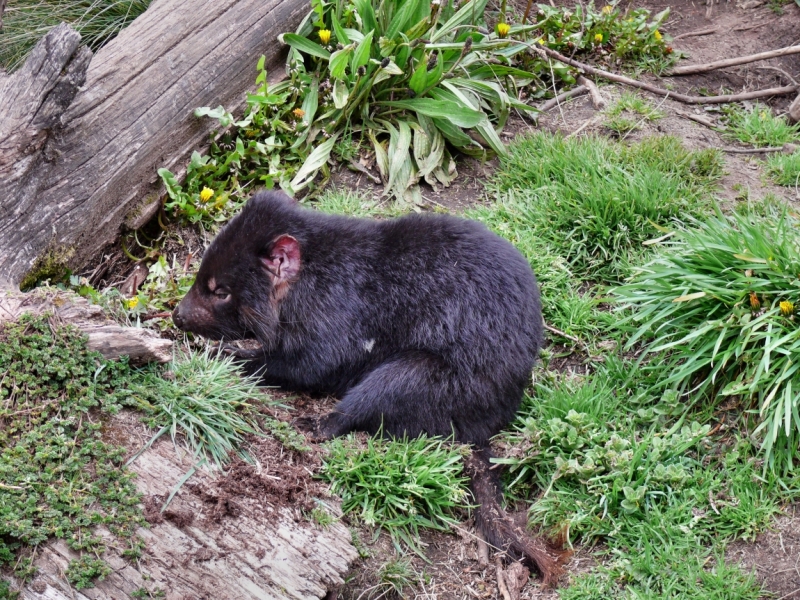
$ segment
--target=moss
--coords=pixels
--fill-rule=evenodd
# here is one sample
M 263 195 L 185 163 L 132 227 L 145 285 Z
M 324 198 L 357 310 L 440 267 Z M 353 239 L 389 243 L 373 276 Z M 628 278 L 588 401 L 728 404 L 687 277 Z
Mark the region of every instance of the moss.
M 75 252 L 74 248 L 70 247 L 59 246 L 57 247 L 49 247 L 35 260 L 33 265 L 23 278 L 20 284 L 20 289 L 24 291 L 34 287 L 37 283 L 46 279 L 62 279 L 67 273 L 67 265 L 70 259 L 74 256 Z

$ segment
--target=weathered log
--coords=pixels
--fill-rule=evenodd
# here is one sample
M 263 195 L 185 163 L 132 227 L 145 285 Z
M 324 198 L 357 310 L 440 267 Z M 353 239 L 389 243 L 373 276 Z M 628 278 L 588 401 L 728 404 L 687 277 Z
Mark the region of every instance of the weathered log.
M 32 277 L 61 266 L 80 267 L 105 245 L 115 240 L 122 226 L 138 227 L 157 211 L 163 187 L 155 171 L 162 166 L 180 172 L 192 151 L 206 144 L 214 122 L 193 117 L 194 107 L 222 105 L 235 110 L 243 105 L 244 92 L 253 85 L 257 58 L 264 53 L 270 73 L 282 73 L 282 49 L 275 36 L 294 29 L 308 9 L 307 0 L 155 0 L 147 10 L 93 57 L 80 43 L 80 36 L 64 24 L 53 29 L 38 44 L 20 71 L 0 79 L 0 178 L 4 188 L 0 200 L 0 283 L 18 285 L 29 273 Z
M 132 364 L 142 364 L 152 362 L 166 363 L 172 359 L 172 341 L 160 338 L 154 331 L 141 328 L 119 326 L 108 319 L 100 306 L 90 304 L 83 298 L 75 294 L 52 288 L 39 288 L 27 294 L 10 291 L 0 294 L 0 322 L 17 320 L 23 313 L 41 314 L 48 313 L 59 322 L 73 325 L 88 336 L 88 347 L 99 352 L 107 359 L 116 359 L 122 356 L 130 356 Z
M 800 95 L 798 95 L 789 107 L 788 114 L 791 121 L 795 123 L 800 122 Z
M 167 600 L 191 599 L 214 600 L 270 600 L 319 598 L 343 583 L 342 575 L 357 555 L 348 528 L 338 521 L 324 528 L 302 520 L 296 521 L 290 509 L 274 507 L 267 513 L 246 498 L 235 498 L 239 513 L 236 518 L 208 519 L 209 505 L 193 490 L 209 488 L 213 480 L 212 474 L 199 472 L 191 478 L 192 486 L 183 486 L 168 507 L 173 514 L 186 515 L 184 522 L 167 520 L 137 532 L 144 540 L 147 550 L 141 562 L 132 563 L 119 557 L 112 543 L 103 557 L 113 569 L 112 573 L 95 587 L 78 591 L 72 589 L 63 576 L 70 560 L 79 556 L 62 541 L 48 543 L 39 549 L 35 563 L 39 574 L 23 589 L 22 598 L 26 600 L 108 600 L 131 597 L 132 592 L 144 588 L 150 591 L 161 590 Z M 181 462 L 170 442 L 163 440 L 140 455 L 130 468 L 137 473 L 136 486 L 145 498 L 157 497 L 162 503 L 188 470 L 189 461 Z

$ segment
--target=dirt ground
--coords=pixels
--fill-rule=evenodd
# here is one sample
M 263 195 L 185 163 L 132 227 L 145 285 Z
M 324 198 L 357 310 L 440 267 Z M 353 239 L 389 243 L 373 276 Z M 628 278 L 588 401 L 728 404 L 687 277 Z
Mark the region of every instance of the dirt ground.
M 663 31 L 674 38 L 673 47 L 689 55 L 684 64 L 705 62 L 764 51 L 800 43 L 800 8 L 794 2 L 784 5 L 780 15 L 764 0 L 698 2 L 691 0 L 648 0 L 641 2 L 623 0 L 622 6 L 644 6 L 655 12 L 670 6 L 671 14 Z M 410 554 L 409 559 L 415 585 L 404 590 L 402 597 L 450 599 L 499 598 L 494 566 L 482 566 L 478 560 L 473 524 L 467 519 L 454 534 L 427 533 L 422 536 L 429 562 Z M 736 542 L 729 548 L 728 559 L 754 571 L 770 593 L 781 600 L 800 599 L 800 517 L 797 507 L 787 507 L 785 516 L 777 520 L 773 531 L 762 534 L 754 543 Z M 733 93 L 780 86 L 800 79 L 800 54 L 698 75 L 672 79 L 643 75 L 642 79 L 686 93 Z M 720 114 L 719 106 L 704 107 L 648 96 L 649 101 L 667 115 L 661 120 L 642 124 L 642 128 L 626 137 L 632 141 L 651 134 L 670 134 L 681 138 L 688 147 L 729 149 L 737 146 L 710 127 L 689 119 L 690 115 L 718 126 Z M 318 484 L 307 475 L 314 465 L 293 456 L 281 474 L 294 473 L 292 489 L 270 489 L 269 477 L 255 477 L 244 463 L 235 467 L 218 485 L 217 495 L 209 496 L 209 503 L 239 496 L 256 496 L 278 503 L 307 503 L 309 496 L 319 492 Z M 396 553 L 385 535 L 375 538 L 371 529 L 357 528 L 363 558 L 357 560 L 337 598 L 348 599 L 391 597 L 389 589 L 379 584 L 377 572 Z M 796 190 L 774 187 L 765 182 L 758 165 L 761 155 L 729 154 L 719 197 L 731 204 L 772 193 L 790 202 L 800 202 Z M 432 210 L 439 206 L 460 210 L 484 201 L 482 182 L 497 164 L 469 160 L 459 163 L 460 176 L 452 187 L 442 190 L 423 189 L 423 198 Z M 578 97 L 541 116 L 538 127 L 554 131 L 609 135 L 603 115 L 594 109 L 588 96 Z M 112 252 L 95 266 L 93 285 L 116 283 L 133 268 L 133 263 Z M 296 410 L 277 416 L 287 419 L 330 410 L 333 399 L 313 399 L 301 396 L 289 401 Z M 334 184 L 378 194 L 382 191 L 364 176 L 344 170 L 334 175 Z M 597 560 L 588 549 L 577 548 L 566 566 L 567 578 L 592 568 Z M 534 575 L 519 598 L 558 598 L 557 591 L 542 589 Z M 510 135 L 536 130 L 536 126 L 519 118 L 510 125 Z M 788 108 L 791 96 L 764 100 L 780 113 Z M 622 92 L 621 86 L 601 84 L 601 93 L 611 101 Z M 219 518 L 235 518 L 225 503 L 214 505 Z M 205 244 L 203 238 L 187 240 L 186 248 L 196 252 Z M 278 452 L 278 448 L 264 446 L 256 449 L 266 457 Z M 710 29 L 714 32 L 692 36 L 684 35 Z M 520 13 L 527 2 L 517 0 Z

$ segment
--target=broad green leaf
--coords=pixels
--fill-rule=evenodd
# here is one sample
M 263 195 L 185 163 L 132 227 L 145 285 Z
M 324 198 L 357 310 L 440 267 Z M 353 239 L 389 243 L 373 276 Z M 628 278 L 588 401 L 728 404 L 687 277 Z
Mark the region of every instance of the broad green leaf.
M 330 53 L 321 46 L 312 41 L 307 38 L 290 33 L 286 33 L 279 36 L 279 40 L 283 43 L 287 44 L 296 49 L 307 54 L 321 58 L 328 59 L 330 58 Z
M 257 70 L 259 71 L 263 71 L 265 62 L 265 55 L 261 55 L 257 64 Z
M 403 121 L 399 121 L 397 130 L 389 121 L 384 123 L 390 133 L 390 140 L 388 153 L 389 159 L 389 179 L 384 191 L 384 195 L 391 190 L 396 190 L 399 179 L 403 190 L 407 187 L 407 184 L 410 174 L 404 164 L 410 157 L 410 147 L 412 139 L 411 130 L 407 122 Z
M 349 39 L 353 43 L 358 44 L 366 37 L 363 33 L 355 29 L 349 28 L 343 28 L 343 30 Z
M 434 118 L 447 120 L 457 126 L 469 128 L 474 127 L 487 117 L 481 112 L 461 106 L 454 105 L 454 103 L 427 98 L 416 98 L 405 100 L 380 102 L 380 106 L 385 106 L 410 110 Z
M 383 145 L 379 142 L 371 129 L 367 129 L 367 134 L 371 141 L 375 152 L 377 166 L 381 175 L 381 179 L 386 183 L 388 181 L 389 167 L 389 159 L 386 150 Z
M 343 45 L 347 45 L 350 44 L 350 40 L 346 33 L 342 27 L 334 11 L 331 13 L 333 30 L 337 41 Z
M 397 10 L 384 35 L 389 39 L 394 39 L 400 32 L 400 31 L 405 29 L 408 22 L 416 11 L 421 2 L 428 1 L 426 0 L 404 0 L 401 5 L 399 10 Z
M 701 298 L 706 296 L 706 292 L 698 292 L 680 296 L 672 300 L 673 303 L 685 302 Z
M 453 32 L 456 28 L 468 22 L 475 22 L 477 17 L 482 16 L 488 0 L 470 0 L 460 9 L 436 32 L 430 37 L 430 42 L 434 43 Z
M 344 78 L 347 65 L 352 52 L 352 46 L 348 46 L 340 50 L 335 51 L 330 57 L 329 66 L 330 74 L 334 79 L 339 80 Z
M 423 115 L 418 115 L 418 120 L 419 124 L 414 128 L 414 144 L 413 148 L 414 156 L 419 172 L 419 177 L 424 178 L 431 184 L 429 177 L 437 167 L 440 167 L 444 156 L 445 144 L 444 138 L 435 125 L 432 119 Z
M 333 147 L 338 137 L 337 133 L 327 140 L 315 148 L 307 158 L 290 183 L 292 191 L 296 192 L 301 190 L 309 184 L 316 175 L 320 168 L 324 166 L 330 156 Z
M 507 154 L 507 150 L 494 128 L 487 118 L 475 127 L 478 131 L 494 151 L 499 155 L 504 156 Z
M 341 109 L 345 107 L 349 98 L 349 92 L 346 81 L 339 79 L 334 81 L 332 93 L 332 97 L 334 102 L 334 106 L 338 109 Z
M 351 63 L 354 74 L 358 67 L 364 66 L 369 62 L 371 50 L 371 46 L 373 37 L 373 33 L 371 30 L 358 44 L 352 56 Z
M 304 112 L 303 119 L 304 126 L 308 127 L 314 120 L 318 106 L 319 85 L 319 81 L 317 77 L 314 77 L 309 88 L 308 92 L 305 97 L 301 108 Z
M 380 36 L 380 32 L 379 30 L 371 0 L 353 0 L 353 5 L 361 20 L 362 26 L 362 31 L 373 32 Z
M 410 89 L 412 89 L 417 95 L 421 95 L 426 88 L 427 72 L 427 65 L 426 61 L 420 61 L 420 62 L 413 74 L 408 83 Z

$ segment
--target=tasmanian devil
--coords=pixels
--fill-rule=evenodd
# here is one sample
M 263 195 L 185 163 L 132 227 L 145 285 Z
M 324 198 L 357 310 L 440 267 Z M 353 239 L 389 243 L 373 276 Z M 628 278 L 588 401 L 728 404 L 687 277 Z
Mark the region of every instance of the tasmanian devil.
M 335 409 L 316 423 L 316 435 L 325 439 L 357 430 L 400 436 L 445 435 L 474 446 L 465 464 L 478 505 L 476 524 L 488 543 L 534 565 L 549 584 L 558 576 L 558 563 L 541 541 L 529 537 L 502 511 L 500 485 L 489 464 L 488 440 L 514 418 L 542 342 L 543 326 L 537 281 L 527 262 L 513 246 L 474 221 L 442 215 L 413 215 L 382 221 L 330 215 L 303 208 L 282 193 L 269 192 L 256 194 L 208 247 L 193 286 L 172 316 L 178 328 L 218 340 L 257 339 L 260 350 L 237 353 L 263 376 L 265 383 L 294 390 L 333 394 L 341 398 Z

